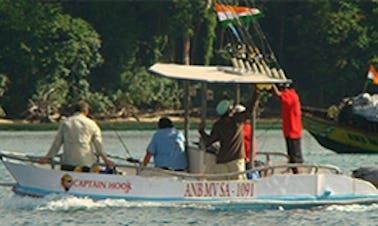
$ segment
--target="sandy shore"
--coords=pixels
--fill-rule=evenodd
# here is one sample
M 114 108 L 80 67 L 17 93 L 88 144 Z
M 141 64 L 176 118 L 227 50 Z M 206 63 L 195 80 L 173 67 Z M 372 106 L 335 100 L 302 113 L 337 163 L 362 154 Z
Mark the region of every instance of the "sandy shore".
M 0 119 L 0 123 L 3 124 L 10 124 L 14 123 L 14 121 L 6 119 Z
M 160 117 L 154 116 L 150 116 L 152 117 L 138 117 L 138 119 L 132 117 L 126 118 L 106 119 L 108 120 L 99 119 L 95 119 L 96 122 L 103 123 L 121 123 L 126 122 L 124 123 L 131 122 L 151 123 L 157 122 L 156 123 L 159 121 Z M 39 123 L 23 120 L 14 120 L 4 119 L 0 119 L 0 124 L 37 124 Z M 168 117 L 174 122 L 183 122 L 183 118 L 179 117 Z M 194 119 L 190 120 L 196 122 L 200 120 L 198 119 L 192 118 Z
M 139 118 L 132 117 L 124 118 L 102 119 L 95 119 L 96 122 L 101 123 L 125 123 L 129 122 L 138 123 L 157 123 L 159 120 L 161 116 L 144 116 L 142 117 L 137 117 Z M 40 123 L 27 121 L 25 120 L 14 120 L 4 119 L 0 118 L 0 124 L 6 125 L 9 124 L 9 125 L 16 124 L 46 124 L 44 123 Z M 258 124 L 259 123 L 280 123 L 280 119 L 276 118 L 267 118 L 263 119 L 257 119 Z M 184 121 L 183 117 L 173 116 L 169 116 L 170 119 L 175 123 L 183 123 Z M 198 123 L 201 121 L 200 118 L 196 117 L 191 117 L 190 120 L 191 123 Z M 207 119 L 207 122 L 214 122 L 214 118 L 210 119 Z M 51 124 L 55 124 L 57 123 L 53 123 Z

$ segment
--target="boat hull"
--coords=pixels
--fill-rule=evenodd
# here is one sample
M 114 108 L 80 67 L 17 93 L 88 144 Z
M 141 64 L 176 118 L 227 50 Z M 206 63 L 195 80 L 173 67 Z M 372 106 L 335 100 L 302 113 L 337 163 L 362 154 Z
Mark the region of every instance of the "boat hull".
M 319 144 L 326 148 L 338 153 L 359 153 L 378 154 L 378 133 L 369 132 L 336 123 L 335 121 L 325 119 L 308 114 L 303 114 L 302 120 L 304 128 L 316 139 Z
M 378 202 L 378 190 L 369 182 L 337 174 L 325 174 L 318 175 L 314 174 L 294 175 L 275 175 L 255 180 L 205 180 L 175 176 L 156 176 L 148 177 L 137 175 L 113 175 L 90 173 L 81 173 L 47 169 L 26 164 L 3 161 L 9 171 L 17 181 L 13 191 L 19 194 L 37 196 L 43 196 L 51 194 L 57 194 L 72 195 L 80 197 L 89 197 L 95 199 L 124 199 L 130 201 L 136 201 L 159 202 L 183 205 L 208 206 L 220 209 L 274 209 L 282 207 L 286 209 L 293 208 L 310 208 L 315 206 L 337 204 L 369 204 Z

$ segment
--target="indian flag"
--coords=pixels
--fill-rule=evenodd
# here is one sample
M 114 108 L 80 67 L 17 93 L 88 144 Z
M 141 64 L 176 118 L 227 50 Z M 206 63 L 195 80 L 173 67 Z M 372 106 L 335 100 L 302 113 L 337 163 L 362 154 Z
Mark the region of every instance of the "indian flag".
M 259 9 L 253 8 L 234 6 L 215 3 L 215 10 L 217 11 L 217 15 L 219 20 L 224 27 L 228 26 L 230 23 L 233 24 L 237 23 L 239 21 L 243 23 L 247 23 L 257 18 L 262 16 L 262 14 Z
M 369 82 L 374 84 L 377 85 L 378 85 L 378 74 L 374 67 L 371 65 L 370 65 L 368 73 L 367 78 Z

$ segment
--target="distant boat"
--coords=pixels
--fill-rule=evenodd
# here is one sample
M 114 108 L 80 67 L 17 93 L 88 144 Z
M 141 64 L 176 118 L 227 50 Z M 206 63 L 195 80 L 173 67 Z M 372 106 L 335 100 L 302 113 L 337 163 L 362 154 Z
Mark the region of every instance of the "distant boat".
M 322 146 L 338 153 L 361 153 L 378 154 L 378 94 L 368 94 L 367 89 L 369 84 L 378 85 L 378 73 L 372 65 L 370 65 L 368 72 L 366 81 L 362 92 L 356 96 L 343 98 L 338 105 L 331 106 L 327 109 L 322 109 L 310 107 L 302 107 L 302 119 L 304 127 L 318 142 Z
M 308 107 L 302 107 L 302 119 L 304 128 L 316 139 L 319 144 L 326 148 L 338 153 L 363 153 L 378 154 L 378 130 L 374 129 L 374 124 L 367 123 L 363 126 L 353 126 L 349 124 L 340 122 L 327 116 L 327 110 Z

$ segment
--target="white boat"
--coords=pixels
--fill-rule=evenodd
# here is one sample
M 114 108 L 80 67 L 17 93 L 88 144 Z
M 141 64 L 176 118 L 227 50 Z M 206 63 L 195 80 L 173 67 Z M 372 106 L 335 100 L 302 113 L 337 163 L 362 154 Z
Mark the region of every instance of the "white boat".
M 42 196 L 50 194 L 66 194 L 97 199 L 123 199 L 131 201 L 165 202 L 170 204 L 204 206 L 210 206 L 221 209 L 240 209 L 303 208 L 323 205 L 342 204 L 365 204 L 378 203 L 378 191 L 376 187 L 367 181 L 351 177 L 341 173 L 339 169 L 333 166 L 310 164 L 288 164 L 286 158 L 284 162 L 269 161 L 271 158 L 269 153 L 261 153 L 266 155 L 265 165 L 251 170 L 251 172 L 259 171 L 261 176 L 257 179 L 235 180 L 227 179 L 234 175 L 248 172 L 238 172 L 226 174 L 206 174 L 204 170 L 207 163 L 215 157 L 204 150 L 187 144 L 187 148 L 189 159 L 189 167 L 188 172 L 176 172 L 153 168 L 141 169 L 140 164 L 136 161 L 117 166 L 117 174 L 86 173 L 67 171 L 60 171 L 58 159 L 50 166 L 38 164 L 35 157 L 13 152 L 5 151 L 0 152 L 1 160 L 15 180 L 13 191 L 19 194 L 37 196 Z M 171 64 L 155 64 L 149 69 L 153 72 L 170 78 L 191 81 L 238 84 L 242 83 L 259 84 L 288 82 L 285 78 L 273 78 L 265 74 L 252 72 L 241 75 L 235 73 L 234 68 L 177 65 Z M 301 174 L 292 174 L 289 167 L 298 167 Z
M 44 196 L 50 194 L 66 194 L 97 199 L 124 199 L 129 201 L 160 202 L 181 205 L 209 206 L 221 209 L 244 209 L 301 208 L 337 204 L 365 204 L 378 203 L 378 189 L 369 182 L 342 174 L 339 169 L 333 166 L 310 164 L 289 164 L 285 161 L 280 163 L 266 160 L 263 166 L 252 168 L 251 172 L 258 171 L 262 177 L 255 179 L 233 180 L 228 178 L 235 178 L 235 174 L 244 174 L 248 172 L 237 172 L 225 174 L 206 174 L 204 168 L 214 157 L 203 149 L 189 145 L 189 106 L 188 102 L 190 97 L 189 90 L 190 82 L 238 85 L 243 84 L 249 84 L 255 88 L 260 84 L 273 84 L 289 82 L 282 70 L 260 61 L 261 57 L 250 61 L 251 57 L 241 57 L 231 59 L 233 67 L 179 65 L 158 63 L 150 67 L 150 71 L 157 75 L 177 80 L 184 81 L 184 104 L 185 110 L 184 119 L 185 124 L 186 150 L 188 154 L 189 168 L 187 172 L 176 172 L 153 168 L 142 169 L 137 161 L 117 165 L 117 174 L 85 173 L 60 170 L 59 160 L 55 160 L 52 165 L 42 165 L 38 164 L 35 157 L 15 152 L 1 151 L 0 156 L 1 160 L 15 180 L 13 191 L 19 194 L 37 196 Z M 291 174 L 291 167 L 298 167 L 300 174 Z M 255 48 L 246 48 L 255 51 L 247 54 L 259 57 Z M 253 116 L 251 121 L 253 129 L 255 121 Z M 252 129 L 252 141 L 255 133 Z
M 117 174 L 86 173 L 67 171 L 61 171 L 58 164 L 54 165 L 54 170 L 49 166 L 36 164 L 36 157 L 29 156 L 15 152 L 1 151 L 0 156 L 3 163 L 14 178 L 16 182 L 12 190 L 18 194 L 40 197 L 51 194 L 67 194 L 82 197 L 89 197 L 95 199 L 124 199 L 128 201 L 156 202 L 183 205 L 211 207 L 217 209 L 273 209 L 308 208 L 325 205 L 364 204 L 378 203 L 378 190 L 369 182 L 342 174 L 336 167 L 315 165 L 299 165 L 301 173 L 295 175 L 290 173 L 289 164 L 268 165 L 255 169 L 260 171 L 262 178 L 247 180 L 230 180 L 226 178 L 234 174 L 216 175 L 208 175 L 200 173 L 177 172 L 151 168 L 141 171 L 138 165 L 131 163 L 117 166 Z

